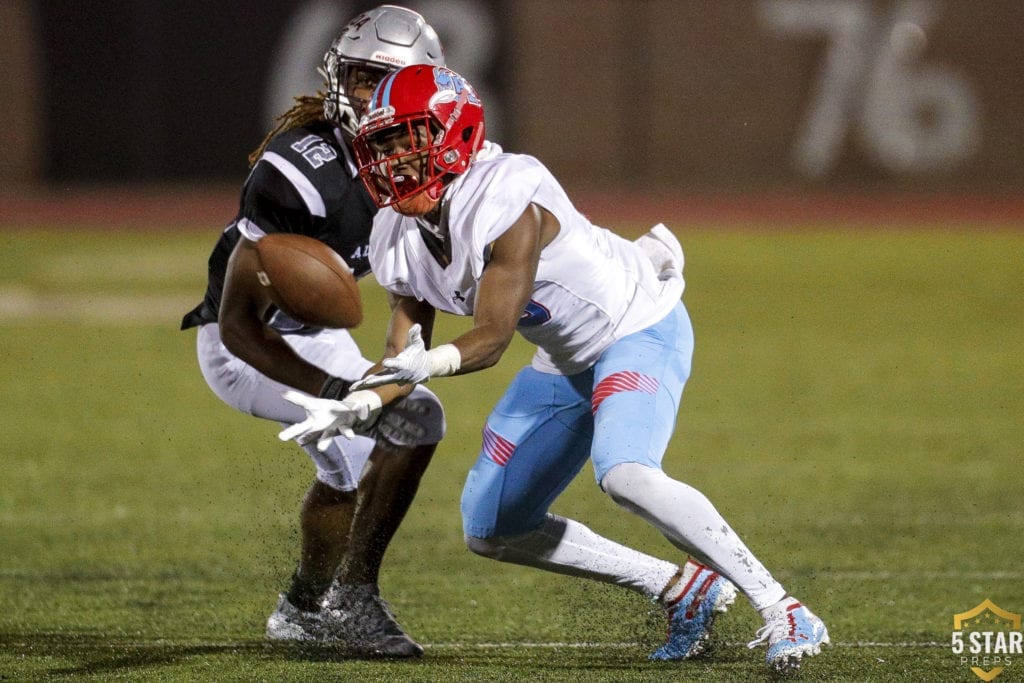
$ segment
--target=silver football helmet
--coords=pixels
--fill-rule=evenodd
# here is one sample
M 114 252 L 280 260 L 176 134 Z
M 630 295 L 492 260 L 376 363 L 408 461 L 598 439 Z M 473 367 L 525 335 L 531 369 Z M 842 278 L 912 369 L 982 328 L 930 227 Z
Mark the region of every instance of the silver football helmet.
M 407 65 L 418 64 L 445 65 L 444 51 L 436 32 L 418 12 L 392 5 L 382 5 L 360 15 L 351 21 L 334 41 L 324 57 L 322 72 L 327 82 L 327 90 L 324 100 L 324 115 L 352 139 L 356 134 L 360 118 L 365 109 L 366 101 L 346 93 L 351 79 L 371 77 L 373 85 L 389 72 Z

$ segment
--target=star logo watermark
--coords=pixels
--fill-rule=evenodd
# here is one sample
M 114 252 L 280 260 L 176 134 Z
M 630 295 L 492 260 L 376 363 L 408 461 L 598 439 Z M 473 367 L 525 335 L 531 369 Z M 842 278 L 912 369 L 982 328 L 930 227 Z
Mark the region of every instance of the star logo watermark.
M 967 666 L 982 681 L 992 681 L 1024 653 L 1024 633 L 1021 629 L 1022 615 L 1001 608 L 988 598 L 974 608 L 962 613 L 954 614 L 951 647 L 953 654 L 958 655 L 961 664 Z

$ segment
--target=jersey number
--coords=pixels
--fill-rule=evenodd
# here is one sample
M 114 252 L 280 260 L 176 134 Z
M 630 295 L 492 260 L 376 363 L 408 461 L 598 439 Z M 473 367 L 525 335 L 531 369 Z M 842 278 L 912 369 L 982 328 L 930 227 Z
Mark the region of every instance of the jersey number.
M 292 144 L 291 148 L 302 155 L 307 162 L 315 169 L 319 168 L 328 162 L 337 158 L 337 152 L 320 137 L 316 135 L 308 135 L 297 142 Z

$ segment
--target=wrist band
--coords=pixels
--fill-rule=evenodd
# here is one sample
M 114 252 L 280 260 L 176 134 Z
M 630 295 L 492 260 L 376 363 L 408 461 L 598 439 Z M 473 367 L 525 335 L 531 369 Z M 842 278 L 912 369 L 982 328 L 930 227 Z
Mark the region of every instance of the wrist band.
M 449 376 L 454 374 L 461 368 L 461 353 L 457 347 L 450 343 L 441 345 L 428 351 L 426 355 L 429 367 L 429 372 L 431 377 Z

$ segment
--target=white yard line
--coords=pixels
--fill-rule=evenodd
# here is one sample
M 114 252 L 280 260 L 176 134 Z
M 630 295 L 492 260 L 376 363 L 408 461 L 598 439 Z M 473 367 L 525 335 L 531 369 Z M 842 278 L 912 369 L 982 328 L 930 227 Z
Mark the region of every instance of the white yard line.
M 876 581 L 945 579 L 953 580 L 998 581 L 1017 581 L 1024 580 L 1024 570 L 988 570 L 984 571 L 819 571 L 800 575 L 815 579 Z M 60 576 L 61 571 L 49 572 L 18 568 L 0 568 L 0 578 L 31 578 L 39 576 Z M 97 570 L 96 575 L 102 575 L 112 580 L 129 580 L 151 578 L 158 573 L 136 572 L 126 572 L 122 574 L 105 573 Z M 23 523 L 22 519 L 10 514 L 2 514 L 0 518 L 0 522 L 9 523 Z M 783 571 L 777 573 L 780 577 L 791 578 L 792 573 Z M 48 525 L 52 524 L 52 520 L 44 517 L 41 524 Z M 39 519 L 38 514 L 32 514 L 25 517 Z M 183 578 L 184 574 L 177 571 L 176 576 Z
M 26 288 L 14 287 L 2 287 L 0 291 L 0 321 L 35 320 L 59 320 L 71 322 L 120 323 L 142 323 L 167 322 L 176 326 L 183 315 L 201 300 L 201 291 L 190 297 L 179 295 L 96 294 L 52 293 L 38 293 Z
M 468 643 L 449 642 L 421 643 L 424 648 L 430 650 L 495 650 L 518 649 L 556 650 L 561 649 L 597 650 L 604 649 L 645 649 L 651 647 L 651 643 L 627 642 L 530 642 Z M 113 638 L 108 645 L 112 648 L 150 648 L 157 644 L 168 647 L 186 647 L 229 648 L 233 650 L 257 650 L 277 646 L 292 646 L 301 647 L 302 643 L 294 643 L 263 641 L 201 641 L 160 639 L 153 641 L 121 642 Z M 900 642 L 852 641 L 831 643 L 827 648 L 852 649 L 930 649 L 951 648 L 951 643 L 938 641 Z M 723 642 L 718 647 L 747 649 L 747 642 Z M 32 638 L 9 641 L 8 645 L 25 647 L 33 644 Z M 88 643 L 87 648 L 94 648 L 96 643 Z
M 901 579 L 907 579 L 994 580 L 1019 580 L 1024 579 L 1024 571 L 1016 570 L 1006 570 L 1004 571 L 922 571 L 910 572 L 888 571 L 840 571 L 810 572 L 805 576 L 816 577 L 826 577 L 830 579 L 843 580 L 886 581 Z
M 610 643 L 566 642 L 504 642 L 502 643 L 422 643 L 424 648 L 443 649 L 514 649 L 519 648 L 536 649 L 623 649 L 648 647 L 646 643 L 614 642 Z M 908 649 L 921 648 L 950 648 L 950 642 L 927 641 L 919 642 L 896 642 L 852 641 L 850 642 L 833 642 L 829 647 L 848 648 Z M 726 647 L 748 647 L 746 642 L 728 642 L 720 644 Z

